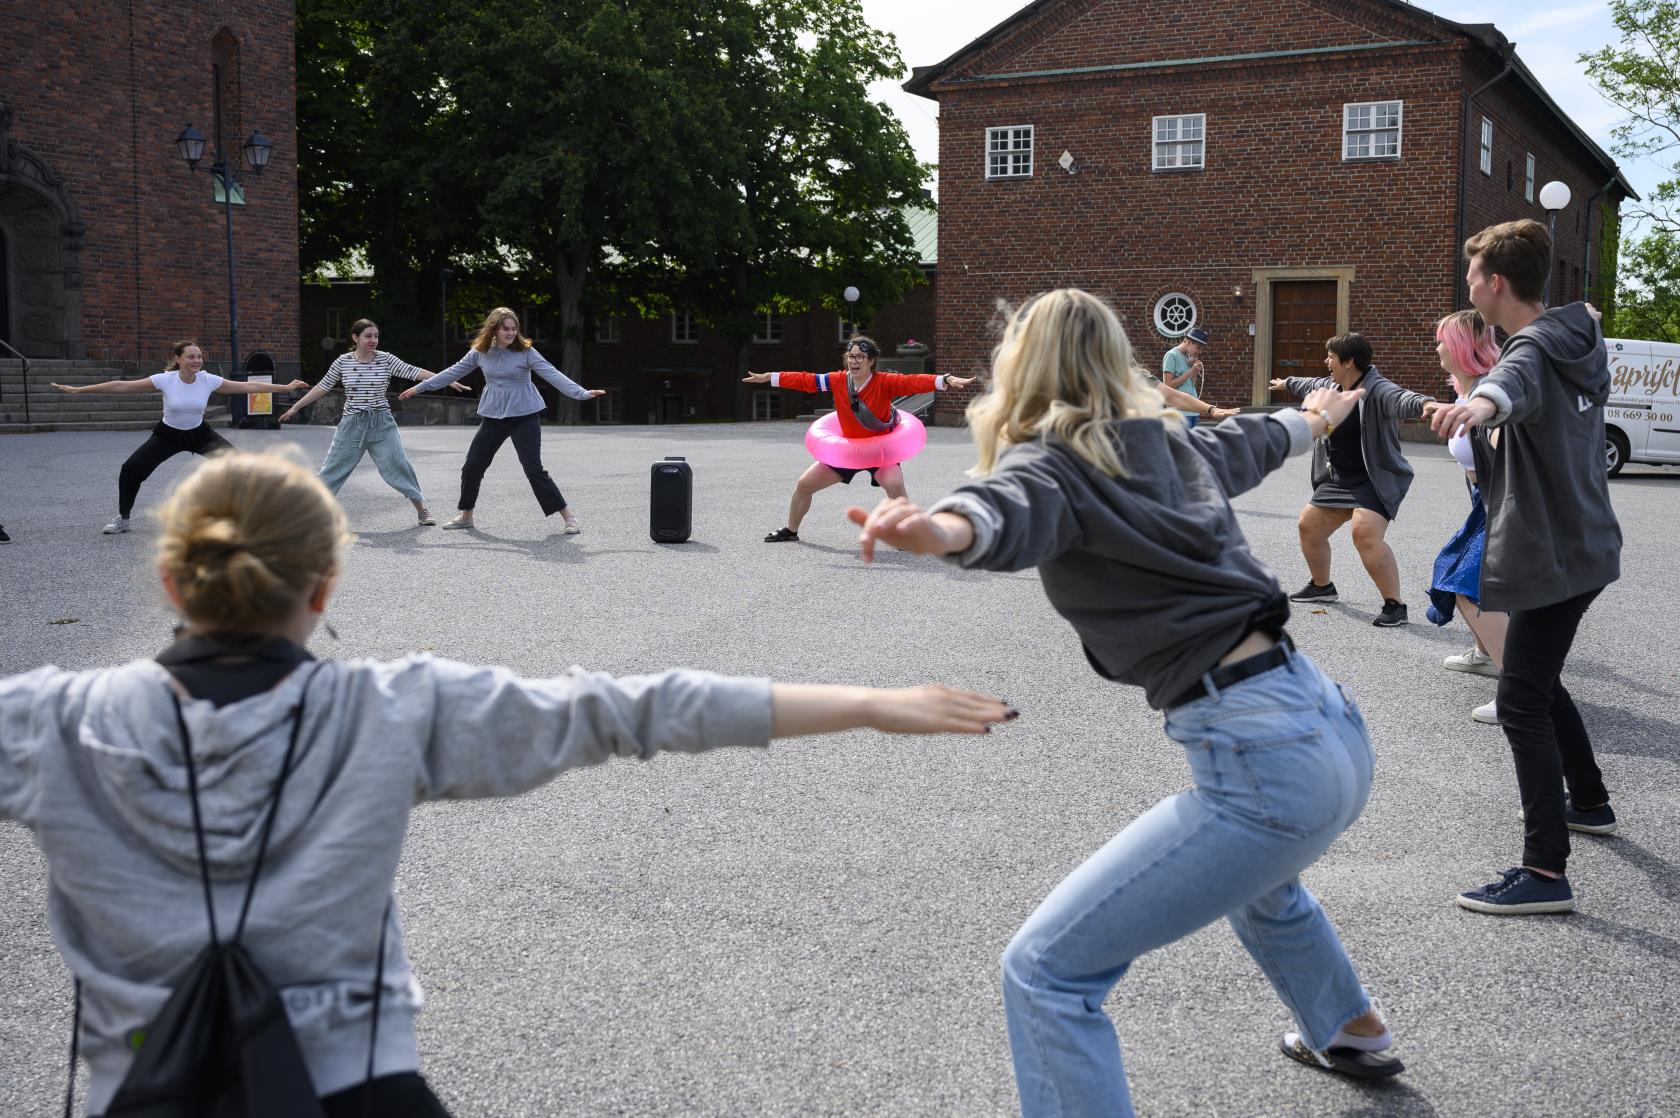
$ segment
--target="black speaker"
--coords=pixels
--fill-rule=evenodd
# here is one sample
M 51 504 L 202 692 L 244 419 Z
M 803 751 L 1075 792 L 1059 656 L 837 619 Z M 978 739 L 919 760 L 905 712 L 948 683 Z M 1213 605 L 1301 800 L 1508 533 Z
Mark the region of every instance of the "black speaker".
M 692 471 L 685 458 L 668 456 L 664 460 L 653 464 L 651 474 L 650 499 L 650 535 L 653 541 L 661 543 L 680 543 L 690 539 L 692 524 Z

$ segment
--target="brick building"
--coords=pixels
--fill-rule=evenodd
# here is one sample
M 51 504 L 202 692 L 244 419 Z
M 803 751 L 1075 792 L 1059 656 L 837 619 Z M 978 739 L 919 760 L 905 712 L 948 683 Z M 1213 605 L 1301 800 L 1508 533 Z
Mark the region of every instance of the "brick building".
M 1598 241 L 1623 199 L 1636 196 L 1608 156 L 1562 113 L 1493 25 L 1458 25 L 1396 0 L 1156 0 L 1038 0 L 937 65 L 917 68 L 905 89 L 939 101 L 941 281 L 936 299 L 942 371 L 962 376 L 983 368 L 993 341 L 988 328 L 998 297 L 1017 301 L 1046 288 L 1075 284 L 1107 298 L 1122 315 L 1141 362 L 1153 367 L 1192 323 L 1213 334 L 1202 395 L 1226 405 L 1268 403 L 1270 378 L 1317 371 L 1326 336 L 1352 328 L 1371 339 L 1379 367 L 1407 387 L 1434 393 L 1442 379 L 1433 351 L 1434 319 L 1465 304 L 1459 246 L 1467 234 L 1499 220 L 1548 217 L 1537 200 L 1541 184 L 1561 179 L 1574 199 L 1558 216 L 1554 303 L 1600 289 Z M 940 417 L 953 420 L 964 403 L 941 398 Z
M 32 358 L 83 358 L 132 371 L 161 369 L 173 340 L 196 336 L 214 368 L 223 368 L 230 356 L 224 212 L 209 168 L 219 144 L 244 180 L 233 205 L 241 358 L 266 350 L 284 372 L 297 369 L 298 269 L 293 4 L 279 0 L 171 0 L 152 4 L 0 4 L 0 43 L 6 44 L 0 75 L 0 338 Z M 272 158 L 261 176 L 250 172 L 239 152 L 246 138 L 259 130 L 273 143 Z M 210 140 L 196 174 L 176 149 L 176 137 L 189 122 Z
M 790 418 L 820 405 L 813 396 L 742 383 L 736 375 L 735 345 L 685 312 L 679 311 L 652 318 L 624 315 L 601 319 L 584 347 L 582 371 L 563 370 L 592 388 L 606 388 L 607 395 L 583 406 L 575 418 L 585 423 L 649 424 Z M 877 310 L 867 322 L 854 324 L 881 343 L 885 356 L 881 367 L 906 372 L 934 371 L 938 355 L 930 351 L 934 331 L 937 252 L 935 212 L 919 209 L 906 214 L 917 244 L 923 280 L 899 301 Z M 801 370 L 829 371 L 840 367 L 841 340 L 855 330 L 842 314 L 821 309 L 793 314 L 765 314 L 748 358 L 751 371 Z M 348 346 L 348 326 L 364 314 L 372 295 L 366 279 L 337 280 L 302 287 L 303 376 L 315 382 Z M 448 346 L 398 355 L 425 368 L 441 368 L 459 358 L 477 332 L 476 311 L 451 317 Z M 547 308 L 510 301 L 535 345 L 558 364 L 560 343 Z M 899 349 L 911 340 L 930 348 L 926 355 Z M 553 409 L 559 396 L 545 384 L 538 384 Z

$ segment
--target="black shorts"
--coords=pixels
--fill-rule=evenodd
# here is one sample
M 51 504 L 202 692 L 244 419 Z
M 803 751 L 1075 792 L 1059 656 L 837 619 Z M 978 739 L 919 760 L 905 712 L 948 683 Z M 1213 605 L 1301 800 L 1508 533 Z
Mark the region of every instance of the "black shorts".
M 842 483 L 849 484 L 858 473 L 863 472 L 863 469 L 846 469 L 831 466 L 827 467 L 838 475 Z M 875 487 L 881 487 L 876 475 L 878 469 L 887 467 L 878 467 L 876 468 L 866 468 L 871 478 L 871 485 Z

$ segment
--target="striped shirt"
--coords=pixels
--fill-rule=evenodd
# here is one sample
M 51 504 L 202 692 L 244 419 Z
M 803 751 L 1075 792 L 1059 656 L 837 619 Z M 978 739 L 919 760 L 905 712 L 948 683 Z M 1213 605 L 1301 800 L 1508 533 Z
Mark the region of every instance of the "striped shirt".
M 414 381 L 423 381 L 429 374 L 406 363 L 386 352 L 376 351 L 371 362 L 360 362 L 354 352 L 343 354 L 335 360 L 317 387 L 328 391 L 342 384 L 345 395 L 344 413 L 389 408 L 387 390 L 390 379 L 395 376 Z

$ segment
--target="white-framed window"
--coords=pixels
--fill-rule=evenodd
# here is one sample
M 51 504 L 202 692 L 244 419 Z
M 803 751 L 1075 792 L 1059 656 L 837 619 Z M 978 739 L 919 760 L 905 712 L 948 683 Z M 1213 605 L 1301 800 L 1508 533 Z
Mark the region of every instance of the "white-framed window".
M 782 329 L 783 325 L 782 316 L 773 310 L 765 310 L 757 313 L 753 341 L 757 344 L 777 344 L 783 341 Z
M 1386 159 L 1400 158 L 1403 114 L 1403 101 L 1391 101 L 1344 104 L 1343 161 Z
M 622 393 L 610 391 L 593 401 L 595 408 L 595 416 L 597 424 L 622 424 Z
M 866 324 L 859 322 L 854 322 L 841 318 L 838 323 L 837 340 L 842 345 L 846 344 L 855 336 L 866 333 Z
M 699 342 L 699 325 L 692 312 L 686 309 L 672 312 L 671 319 L 671 343 L 690 344 Z
M 1198 317 L 1198 310 L 1192 298 L 1182 292 L 1169 292 L 1158 299 L 1153 309 L 1153 318 L 1157 331 L 1165 337 L 1182 338 L 1195 324 Z
M 987 128 L 986 175 L 988 179 L 1032 176 L 1034 127 L 1030 125 Z
M 1533 202 L 1535 197 L 1536 161 L 1533 153 L 1527 153 L 1525 164 L 1525 179 L 1524 196 L 1526 201 Z
M 752 395 L 752 419 L 757 420 L 772 420 L 782 418 L 782 393 L 775 391 L 755 391 Z
M 596 319 L 595 341 L 599 344 L 620 344 L 622 340 L 622 320 L 617 314 Z
M 1479 168 L 1482 173 L 1491 176 L 1493 157 L 1493 143 L 1494 125 L 1490 118 L 1483 116 L 1481 120 L 1479 154 Z
M 328 336 L 336 340 L 342 341 L 348 339 L 347 328 L 348 309 L 341 307 L 329 307 L 326 312 L 326 328 Z
M 1205 114 L 1153 116 L 1153 170 L 1201 169 L 1205 164 Z

